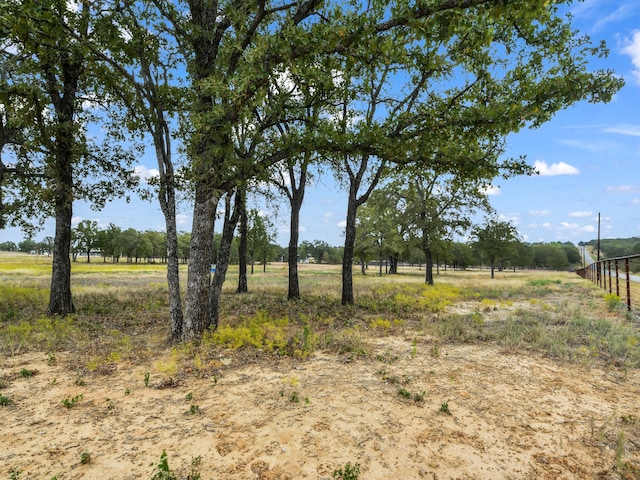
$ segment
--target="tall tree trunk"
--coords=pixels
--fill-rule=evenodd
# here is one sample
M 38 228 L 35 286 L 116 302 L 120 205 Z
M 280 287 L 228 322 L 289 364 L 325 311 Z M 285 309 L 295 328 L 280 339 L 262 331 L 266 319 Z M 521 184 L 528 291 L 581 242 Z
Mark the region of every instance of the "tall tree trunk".
M 291 206 L 290 227 L 290 234 L 288 250 L 288 300 L 300 299 L 300 293 L 298 271 L 298 252 L 299 230 L 299 214 L 300 206 L 296 210 L 296 205 L 292 202 Z
M 71 193 L 71 166 L 63 177 L 67 178 L 68 182 L 59 180 L 56 189 L 55 209 L 56 213 L 55 224 L 55 237 L 53 251 L 53 258 L 50 295 L 47 311 L 48 316 L 60 315 L 64 316 L 75 312 L 71 291 L 71 263 L 70 259 L 71 241 L 71 220 L 72 216 Z
M 398 272 L 398 268 L 399 256 L 396 254 L 392 254 L 389 258 L 390 264 L 389 274 L 397 274 Z
M 167 263 L 167 273 L 169 304 L 169 308 L 171 323 L 172 340 L 175 342 L 181 340 L 183 325 L 183 318 L 181 294 L 180 288 L 179 267 L 178 238 L 176 221 L 175 202 L 175 189 L 172 185 L 174 180 L 167 179 L 167 187 L 164 194 L 161 194 L 161 206 L 165 216 Z
M 193 341 L 201 338 L 207 326 L 211 324 L 211 313 L 209 307 L 209 297 L 211 278 L 210 266 L 212 257 L 213 245 L 213 229 L 216 210 L 219 199 L 219 194 L 206 185 L 206 181 L 199 181 L 196 185 L 196 195 L 194 207 L 193 221 L 188 268 L 187 283 L 187 289 L 185 301 L 185 310 L 182 337 L 182 341 Z
M 75 130 L 74 123 L 77 88 L 82 69 L 82 59 L 71 60 L 67 57 L 63 56 L 61 60 L 62 75 L 65 81 L 62 96 L 53 86 L 49 92 L 53 102 L 56 115 L 57 126 L 55 142 L 55 157 L 54 164 L 55 188 L 54 195 L 55 229 L 53 261 L 49 304 L 47 310 L 47 316 L 60 315 L 66 315 L 75 312 L 71 291 L 71 261 L 70 263 L 72 206 L 74 196 L 73 189 L 73 168 L 75 161 Z M 45 72 L 49 76 L 54 77 L 53 72 Z
M 353 281 L 353 271 L 352 267 L 354 259 L 355 250 L 356 232 L 357 198 L 356 200 L 357 187 L 351 185 L 349 195 L 347 209 L 344 250 L 342 266 L 342 296 L 341 301 L 342 305 L 354 304 Z
M 423 243 L 423 251 L 425 255 L 426 259 L 425 268 L 425 283 L 429 285 L 434 285 L 433 268 L 433 258 L 431 250 L 428 245 Z
M 344 250 L 342 266 L 342 305 L 354 304 L 353 283 L 353 271 L 352 271 L 355 253 L 357 209 L 368 199 L 372 191 L 376 187 L 385 168 L 385 162 L 383 161 L 377 166 L 371 179 L 366 191 L 358 198 L 358 192 L 365 176 L 369 169 L 369 156 L 364 156 L 361 160 L 357 172 L 351 169 L 346 158 L 344 164 L 350 179 L 346 221 Z M 346 119 L 346 111 L 344 114 Z
M 219 307 L 222 287 L 226 278 L 230 257 L 231 245 L 233 240 L 233 236 L 240 214 L 241 194 L 236 199 L 236 205 L 231 213 L 231 194 L 227 194 L 225 198 L 225 216 L 219 250 L 218 257 L 218 261 L 209 296 L 208 306 L 211 313 L 210 320 L 206 327 L 213 330 L 217 329 L 219 320 Z
M 183 315 L 179 273 L 179 260 L 178 237 L 176 219 L 176 196 L 175 175 L 171 155 L 171 136 L 169 127 L 164 117 L 163 107 L 152 102 L 151 106 L 154 114 L 155 124 L 153 128 L 153 137 L 157 161 L 160 174 L 158 196 L 159 203 L 165 220 L 166 240 L 168 294 L 172 341 L 176 342 L 181 340 L 183 327 Z M 147 89 L 152 89 L 156 86 L 150 80 L 146 85 Z M 152 78 L 149 74 L 147 78 Z
M 247 236 L 248 232 L 248 223 L 246 205 L 246 192 L 238 192 L 238 207 L 240 210 L 240 222 L 239 233 L 240 237 L 239 244 L 239 273 L 237 293 L 244 293 L 248 292 L 247 267 L 247 246 L 248 240 Z M 252 274 L 253 272 L 253 258 L 252 260 Z
M 295 300 L 300 298 L 300 292 L 298 270 L 298 253 L 299 231 L 300 213 L 304 197 L 306 184 L 308 161 L 304 161 L 301 166 L 300 177 L 298 187 L 295 186 L 295 176 L 291 167 L 289 173 L 291 182 L 290 203 L 291 207 L 290 218 L 290 233 L 288 251 L 288 300 Z

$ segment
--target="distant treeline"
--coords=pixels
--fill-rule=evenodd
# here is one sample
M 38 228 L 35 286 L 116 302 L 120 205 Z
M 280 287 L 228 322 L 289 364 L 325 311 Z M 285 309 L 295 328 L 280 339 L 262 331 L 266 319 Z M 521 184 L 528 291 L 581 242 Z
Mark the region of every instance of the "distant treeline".
M 629 238 L 600 239 L 600 259 L 625 257 L 635 255 L 640 255 L 640 237 L 633 237 Z M 630 260 L 630 267 L 631 271 L 636 272 L 640 271 L 640 258 Z M 589 247 L 597 254 L 597 249 L 598 241 L 597 239 L 579 244 Z
M 601 258 L 612 258 L 621 257 L 640 254 L 640 237 L 633 237 L 629 238 L 601 239 L 600 244 Z M 579 244 L 591 247 L 596 252 L 598 241 L 596 240 L 590 240 Z
M 134 229 L 121 230 L 113 225 L 106 229 L 98 229 L 93 233 L 75 232 L 72 251 L 75 258 L 81 256 L 88 258 L 102 257 L 104 261 L 118 262 L 123 259 L 128 262 L 165 262 L 166 238 L 164 232 L 150 231 L 139 232 Z M 570 242 L 531 243 L 516 242 L 504 253 L 500 268 L 541 268 L 562 270 L 582 266 L 582 257 L 579 248 Z M 486 265 L 486 260 L 473 244 L 449 241 L 440 243 L 438 250 L 433 253 L 437 265 L 447 265 L 461 270 L 476 265 Z M 341 264 L 344 248 L 331 245 L 322 240 L 302 241 L 298 250 L 300 262 L 331 264 Z M 420 265 L 425 262 L 424 254 L 419 247 L 408 242 L 401 255 L 393 252 L 394 258 L 391 262 L 391 252 L 376 248 L 370 248 L 365 256 L 358 256 L 358 263 L 384 262 Z M 53 242 L 51 238 L 46 238 L 39 242 L 27 239 L 17 244 L 10 242 L 0 242 L 0 251 L 16 251 L 29 253 L 50 254 Z M 260 248 L 260 258 L 255 258 L 256 262 L 266 261 L 271 262 L 286 261 L 289 249 L 270 243 Z M 190 234 L 182 231 L 179 235 L 179 256 L 184 263 L 188 260 Z M 602 243 L 614 251 L 616 256 L 629 250 L 616 250 L 608 246 L 633 244 L 631 239 L 606 241 Z M 237 264 L 239 260 L 239 243 L 236 237 L 231 248 L 231 263 Z M 215 264 L 221 235 L 217 233 L 214 237 L 214 255 L 211 261 Z M 640 239 L 635 239 L 636 251 L 640 243 Z

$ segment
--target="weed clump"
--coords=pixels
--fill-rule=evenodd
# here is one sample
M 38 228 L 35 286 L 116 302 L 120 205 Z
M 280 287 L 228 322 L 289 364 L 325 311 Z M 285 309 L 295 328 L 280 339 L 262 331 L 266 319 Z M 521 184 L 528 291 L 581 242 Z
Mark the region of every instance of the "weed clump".
M 205 335 L 204 343 L 235 350 L 247 346 L 252 346 L 258 349 L 270 352 L 282 352 L 286 349 L 288 340 L 286 331 L 289 324 L 289 318 L 272 319 L 268 313 L 264 310 L 259 310 L 255 316 L 247 319 L 237 326 L 227 325 L 221 326 L 214 332 Z
M 342 468 L 337 469 L 333 471 L 332 478 L 340 480 L 358 480 L 360 473 L 360 464 L 358 463 L 352 464 L 348 461 L 347 464 Z

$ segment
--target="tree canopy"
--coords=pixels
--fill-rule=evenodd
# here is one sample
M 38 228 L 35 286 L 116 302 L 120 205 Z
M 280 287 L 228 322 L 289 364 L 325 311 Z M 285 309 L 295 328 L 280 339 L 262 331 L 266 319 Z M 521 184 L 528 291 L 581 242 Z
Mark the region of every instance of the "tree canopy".
M 184 187 L 194 202 L 184 319 L 173 323 L 174 340 L 197 340 L 217 316 L 220 271 L 212 281 L 210 269 L 214 246 L 212 240 L 218 204 L 224 197 L 226 204 L 251 181 L 262 181 L 279 162 L 313 159 L 334 166 L 341 162 L 343 176 L 351 181 L 343 269 L 352 268 L 356 211 L 392 165 L 400 169 L 418 168 L 455 179 L 458 184 L 487 182 L 496 177 L 533 173 L 524 157 L 504 158 L 505 135 L 544 123 L 558 111 L 578 101 L 607 102 L 624 82 L 610 70 L 589 70 L 589 60 L 607 55 L 606 45 L 596 45 L 572 29 L 571 18 L 561 11 L 567 1 L 529 0 L 437 0 L 421 2 L 402 0 L 341 1 L 297 0 L 288 3 L 272 0 L 85 0 L 76 6 L 60 0 L 34 1 L 0 0 L 0 28 L 4 37 L 2 71 L 13 74 L 0 78 L 2 104 L 12 107 L 0 126 L 6 135 L 0 147 L 19 145 L 17 159 L 27 148 L 44 162 L 37 179 L 58 178 L 48 197 L 41 183 L 28 183 L 27 190 L 49 200 L 60 222 L 53 265 L 69 253 L 71 201 L 84 192 L 100 204 L 122 184 L 105 175 L 123 165 L 113 149 L 94 156 L 85 130 L 90 112 L 82 108 L 86 101 L 134 111 L 130 121 L 144 123 L 153 137 L 161 172 L 159 197 L 164 210 L 172 201 L 165 195 L 175 186 L 171 161 L 161 149 L 169 140 L 163 115 L 183 109 L 181 132 L 185 156 Z M 7 180 L 23 178 L 19 169 L 0 162 L 0 187 L 5 198 L 18 187 Z M 82 190 L 83 181 L 100 169 L 107 171 L 97 174 L 98 189 Z M 232 232 L 238 215 L 225 215 L 225 232 Z M 72 310 L 69 291 L 67 307 L 49 309 L 54 314 Z M 178 255 L 178 237 L 174 230 L 172 255 Z M 348 286 L 344 283 L 343 303 L 349 303 Z M 288 79 L 295 88 L 280 88 Z M 108 123 L 104 115 L 94 121 Z M 60 264 L 65 276 L 69 266 Z M 23 162 L 23 170 L 35 164 Z M 31 214 L 23 208 L 21 218 Z

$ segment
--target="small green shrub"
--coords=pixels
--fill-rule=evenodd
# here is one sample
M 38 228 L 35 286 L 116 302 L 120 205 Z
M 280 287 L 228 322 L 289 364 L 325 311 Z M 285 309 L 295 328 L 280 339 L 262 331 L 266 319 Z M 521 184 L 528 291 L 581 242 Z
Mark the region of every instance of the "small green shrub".
M 404 398 L 408 399 L 411 398 L 411 393 L 408 391 L 403 387 L 402 387 L 398 390 L 398 394 Z
M 0 406 L 7 406 L 12 404 L 13 402 L 10 398 L 0 394 Z
M 289 319 L 285 317 L 280 319 L 272 319 L 267 312 L 263 310 L 259 310 L 254 317 L 247 319 L 237 326 L 227 325 L 220 326 L 216 331 L 205 335 L 204 342 L 231 349 L 238 349 L 243 347 L 250 346 L 269 352 L 282 352 L 286 349 L 288 341 L 286 330 L 289 324 Z
M 199 480 L 201 479 L 201 475 L 198 469 L 201 463 L 201 456 L 197 456 L 192 458 L 191 462 L 191 466 L 189 475 L 187 476 L 187 480 Z
M 9 479 L 12 480 L 20 480 L 21 474 L 22 474 L 22 470 L 16 467 L 13 467 L 9 472 Z
M 388 331 L 391 329 L 391 321 L 389 320 L 384 319 L 380 318 L 378 318 L 374 320 L 371 320 L 369 324 L 371 329 L 373 330 Z
M 358 480 L 360 473 L 360 466 L 359 462 L 352 465 L 349 461 L 344 467 L 335 470 L 332 475 L 334 479 L 343 480 Z
M 83 399 L 83 396 L 84 395 L 80 394 L 73 397 L 69 397 L 62 400 L 61 403 L 65 408 L 70 409 L 72 408 Z
M 611 312 L 615 311 L 621 307 L 623 303 L 619 296 L 614 294 L 605 294 L 604 296 L 605 302 L 607 306 L 607 309 Z
M 151 480 L 178 480 L 176 475 L 171 470 L 168 463 L 168 457 L 164 449 L 160 457 L 160 461 L 155 467 L 153 473 Z M 154 466 L 152 462 L 149 466 Z

